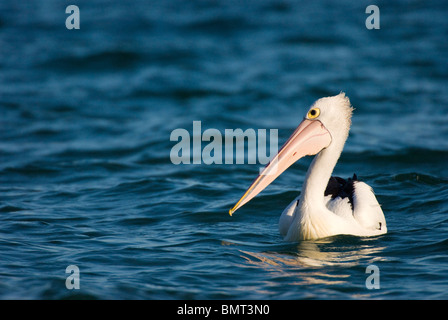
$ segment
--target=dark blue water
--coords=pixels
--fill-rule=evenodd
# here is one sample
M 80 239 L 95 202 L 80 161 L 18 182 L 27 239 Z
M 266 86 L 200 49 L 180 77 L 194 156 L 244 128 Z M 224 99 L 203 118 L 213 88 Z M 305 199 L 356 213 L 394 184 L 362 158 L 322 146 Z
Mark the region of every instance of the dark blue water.
M 438 1 L 337 1 L 155 1 L 10 1 L 0 1 L 0 298 L 5 299 L 379 299 L 448 299 L 448 19 L 448 4 Z M 201 121 L 202 129 L 278 129 L 280 146 L 300 122 L 309 105 L 320 97 L 338 94 L 344 90 L 355 108 L 352 130 L 334 174 L 345 177 L 355 174 L 374 188 L 387 219 L 389 234 L 367 239 L 345 236 L 295 243 L 284 242 L 278 232 L 278 216 L 300 190 L 310 159 L 302 159 L 255 199 L 230 217 L 228 212 L 256 176 L 260 164 L 172 164 L 170 133 L 180 127 L 192 132 L 193 121 Z M 67 30 L 65 8 L 69 3 L 80 6 L 80 30 Z M 367 30 L 365 8 L 372 3 L 380 8 L 380 30 Z M 380 269 L 380 289 L 366 289 L 366 269 L 371 263 Z M 80 271 L 80 289 L 66 289 L 66 267 L 75 264 Z

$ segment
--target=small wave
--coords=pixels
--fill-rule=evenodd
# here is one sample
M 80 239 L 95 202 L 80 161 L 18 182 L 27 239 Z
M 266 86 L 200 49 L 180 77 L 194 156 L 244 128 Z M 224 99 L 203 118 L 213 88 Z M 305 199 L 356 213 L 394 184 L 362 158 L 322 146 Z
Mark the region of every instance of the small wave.
M 438 177 L 431 175 L 425 174 L 423 173 L 412 172 L 408 173 L 404 173 L 398 174 L 393 176 L 393 179 L 400 182 L 412 182 L 418 184 L 424 184 L 438 186 L 436 185 L 444 184 L 448 183 L 448 179 L 446 179 L 442 177 Z
M 131 51 L 115 50 L 107 50 L 99 52 L 89 53 L 84 55 L 76 56 L 58 57 L 47 61 L 39 66 L 41 68 L 54 70 L 60 72 L 68 72 L 72 73 L 81 72 L 89 72 L 107 71 L 107 72 L 127 69 L 136 66 L 141 60 L 140 54 Z
M 20 207 L 8 205 L 5 205 L 0 207 L 0 212 L 5 212 L 3 213 L 11 212 L 15 212 L 19 211 L 26 210 L 26 209 Z

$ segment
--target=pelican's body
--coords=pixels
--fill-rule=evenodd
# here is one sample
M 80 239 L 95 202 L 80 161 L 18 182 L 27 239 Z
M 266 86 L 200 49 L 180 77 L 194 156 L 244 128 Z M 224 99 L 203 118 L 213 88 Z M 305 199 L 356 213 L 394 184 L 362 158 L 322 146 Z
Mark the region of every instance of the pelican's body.
M 370 186 L 363 182 L 350 179 L 348 183 L 339 185 L 339 191 L 344 192 L 343 188 L 351 181 L 351 194 L 344 195 L 330 193 L 324 197 L 324 203 L 325 207 L 309 205 L 300 206 L 300 195 L 283 211 L 279 221 L 279 229 L 280 233 L 286 240 L 293 241 L 300 239 L 314 239 L 326 237 L 339 234 L 349 234 L 359 236 L 371 236 L 383 234 L 387 232 L 386 222 L 381 208 Z M 330 181 L 341 178 L 332 177 Z
M 308 170 L 301 194 L 283 212 L 279 221 L 279 229 L 286 241 L 316 239 L 341 234 L 346 234 L 360 236 L 373 236 L 383 234 L 387 232 L 385 217 L 371 187 L 363 182 L 357 180 L 356 176 L 347 180 L 330 177 L 342 151 L 350 129 L 352 110 L 349 99 L 342 93 L 336 96 L 319 99 L 310 109 L 306 117 L 274 158 L 249 188 L 240 200 L 230 212 L 231 214 L 254 197 L 266 187 L 291 165 L 303 156 L 317 154 Z

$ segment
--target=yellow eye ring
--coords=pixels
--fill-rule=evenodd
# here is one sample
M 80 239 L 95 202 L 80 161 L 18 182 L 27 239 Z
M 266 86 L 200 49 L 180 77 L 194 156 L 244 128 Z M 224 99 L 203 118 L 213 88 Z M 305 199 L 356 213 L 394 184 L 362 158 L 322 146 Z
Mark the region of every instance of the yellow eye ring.
M 309 119 L 313 119 L 318 117 L 320 114 L 320 109 L 318 108 L 314 108 L 310 110 L 309 111 L 307 115 L 308 120 Z

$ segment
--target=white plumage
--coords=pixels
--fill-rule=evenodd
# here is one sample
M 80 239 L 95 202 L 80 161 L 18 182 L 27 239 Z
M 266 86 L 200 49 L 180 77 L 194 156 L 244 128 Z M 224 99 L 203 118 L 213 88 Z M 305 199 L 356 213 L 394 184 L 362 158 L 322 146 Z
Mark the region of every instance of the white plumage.
M 327 217 L 328 220 L 323 220 L 314 215 L 304 217 L 300 211 L 300 196 L 293 200 L 283 212 L 279 220 L 279 230 L 281 235 L 285 237 L 285 240 L 293 241 L 301 239 L 314 239 L 326 237 L 339 234 L 349 234 L 359 236 L 372 236 L 387 233 L 387 228 L 385 218 L 381 208 L 373 192 L 372 188 L 365 183 L 360 181 L 354 181 L 353 202 L 351 203 L 349 197 L 332 197 L 330 194 L 324 197 L 325 208 L 338 218 L 334 219 Z M 333 224 L 332 228 L 328 228 L 322 225 L 328 224 L 330 220 Z M 294 222 L 295 216 L 300 217 Z M 304 226 L 298 225 L 300 221 Z

